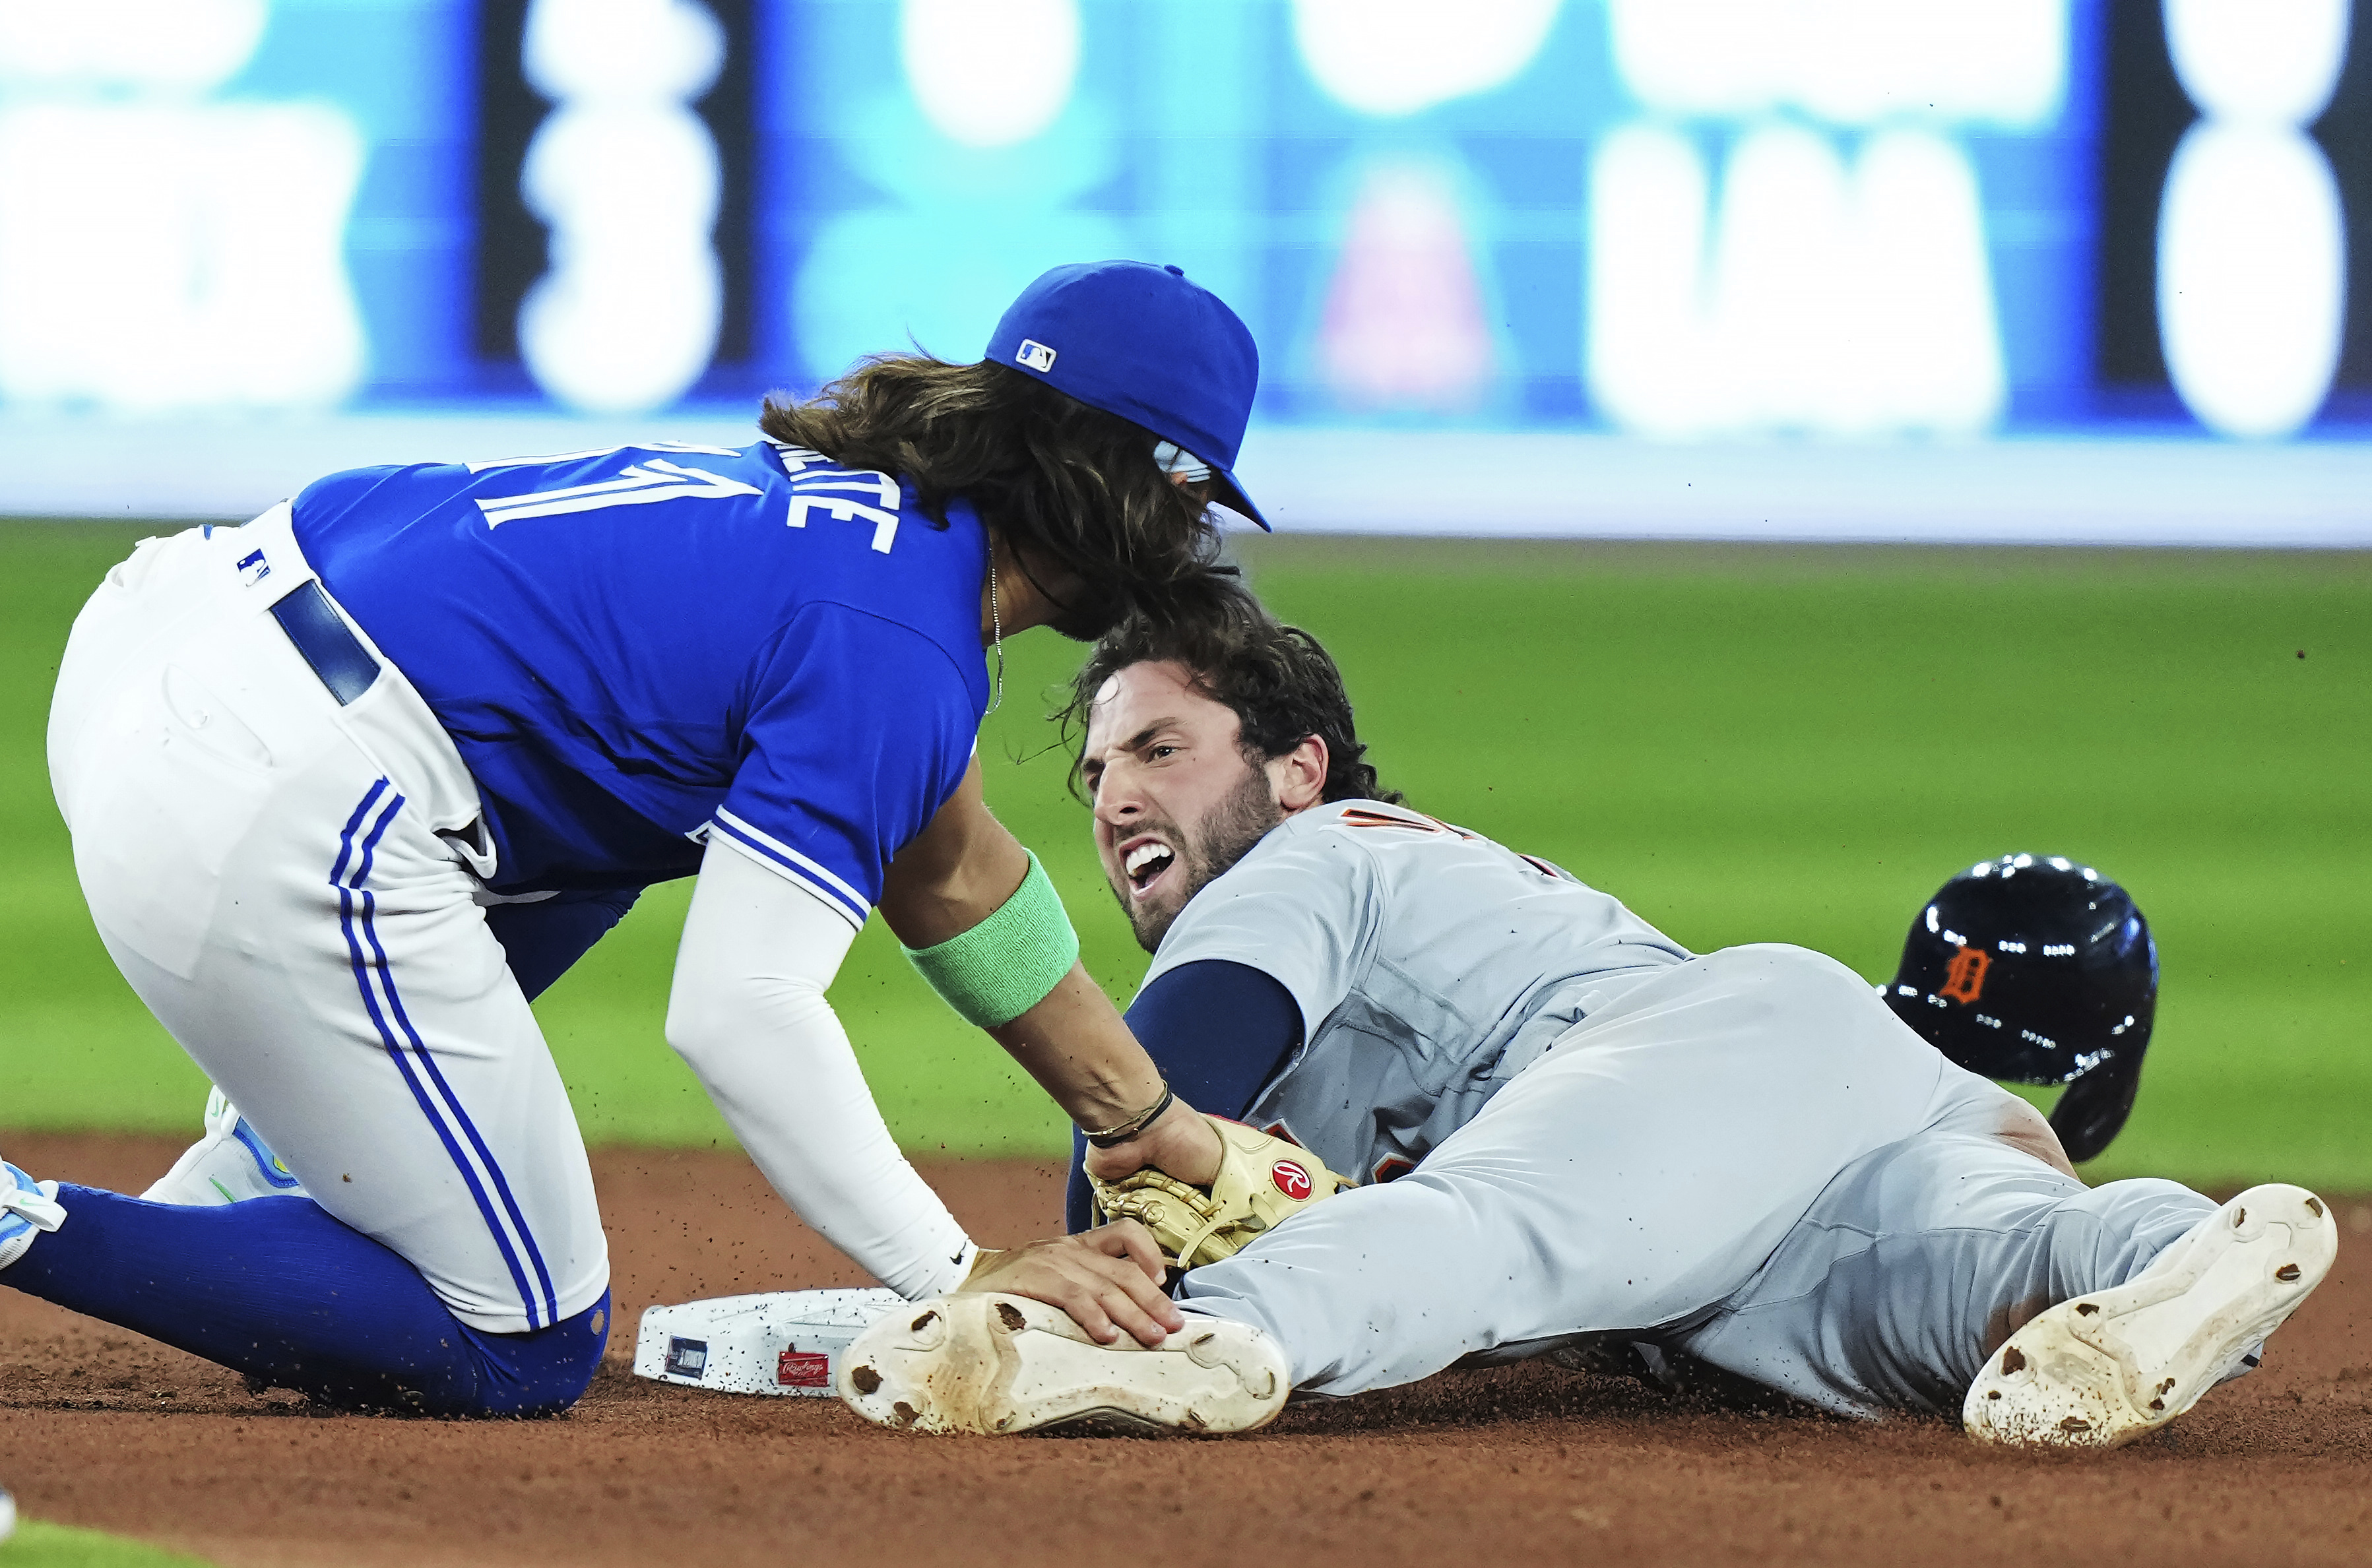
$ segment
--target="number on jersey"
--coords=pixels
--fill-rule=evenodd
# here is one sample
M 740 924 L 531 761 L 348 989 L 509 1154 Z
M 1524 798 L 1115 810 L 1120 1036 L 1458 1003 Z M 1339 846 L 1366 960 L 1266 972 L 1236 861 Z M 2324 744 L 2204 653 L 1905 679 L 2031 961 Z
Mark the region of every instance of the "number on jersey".
M 657 459 L 628 464 L 617 478 L 587 484 L 476 501 L 491 530 L 506 522 L 677 499 L 716 499 L 762 494 L 755 486 L 713 472 Z M 509 465 L 487 464 L 485 469 Z

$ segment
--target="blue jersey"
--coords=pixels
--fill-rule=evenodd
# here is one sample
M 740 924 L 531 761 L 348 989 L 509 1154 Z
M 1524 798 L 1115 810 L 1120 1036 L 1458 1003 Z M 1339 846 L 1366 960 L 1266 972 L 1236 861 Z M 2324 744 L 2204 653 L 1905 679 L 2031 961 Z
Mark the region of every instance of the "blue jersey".
M 878 898 L 887 864 L 953 793 L 968 766 L 989 693 L 978 628 L 988 539 L 973 510 L 959 499 L 939 528 L 892 477 L 839 467 L 813 453 L 764 442 L 740 450 L 663 444 L 494 462 L 357 470 L 318 481 L 294 502 L 295 534 L 329 590 L 423 694 L 477 781 L 498 861 L 491 884 L 500 893 L 639 886 L 695 872 L 707 836 L 724 833 L 861 924 Z

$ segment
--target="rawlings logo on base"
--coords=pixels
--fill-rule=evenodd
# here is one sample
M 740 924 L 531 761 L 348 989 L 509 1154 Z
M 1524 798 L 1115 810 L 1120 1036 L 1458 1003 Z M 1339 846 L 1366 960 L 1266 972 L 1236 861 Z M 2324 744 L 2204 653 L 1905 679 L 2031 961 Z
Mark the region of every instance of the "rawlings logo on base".
M 779 1354 L 777 1365 L 777 1386 L 823 1388 L 831 1387 L 830 1357 L 823 1353 L 799 1352 L 794 1344 L 786 1348 Z
M 1288 1159 L 1275 1161 L 1272 1172 L 1272 1179 L 1277 1190 L 1288 1198 L 1297 1202 L 1308 1200 L 1313 1191 L 1314 1183 L 1308 1170 L 1297 1162 Z

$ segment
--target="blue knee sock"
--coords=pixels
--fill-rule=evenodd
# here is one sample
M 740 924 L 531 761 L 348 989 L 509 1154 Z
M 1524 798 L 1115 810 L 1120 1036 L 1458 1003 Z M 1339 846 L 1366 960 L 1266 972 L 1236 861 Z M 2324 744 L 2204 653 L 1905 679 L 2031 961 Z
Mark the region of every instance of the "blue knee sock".
M 68 1215 L 61 1229 L 38 1236 L 23 1258 L 0 1272 L 1 1283 L 336 1407 L 447 1415 L 529 1415 L 565 1410 L 587 1388 L 606 1345 L 609 1299 L 545 1329 L 515 1334 L 488 1333 L 459 1322 L 400 1254 L 334 1219 L 308 1197 L 263 1197 L 208 1209 L 153 1203 L 112 1192 L 60 1183 L 57 1198 Z

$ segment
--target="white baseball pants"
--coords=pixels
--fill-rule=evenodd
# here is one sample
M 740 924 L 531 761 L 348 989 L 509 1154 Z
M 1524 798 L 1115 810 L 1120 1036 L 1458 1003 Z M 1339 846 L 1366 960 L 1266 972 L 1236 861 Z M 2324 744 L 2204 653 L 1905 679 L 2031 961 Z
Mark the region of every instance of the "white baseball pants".
M 135 991 L 331 1214 L 404 1256 L 460 1320 L 489 1332 L 525 1332 L 593 1306 L 608 1284 L 607 1251 L 584 1146 L 554 1063 L 472 894 L 476 789 L 459 756 L 417 691 L 386 658 L 369 690 L 341 706 L 267 608 L 314 575 L 295 543 L 285 504 L 243 528 L 199 529 L 146 543 L 111 573 L 76 621 L 61 668 L 48 732 L 51 773 L 90 910 L 105 946 Z

